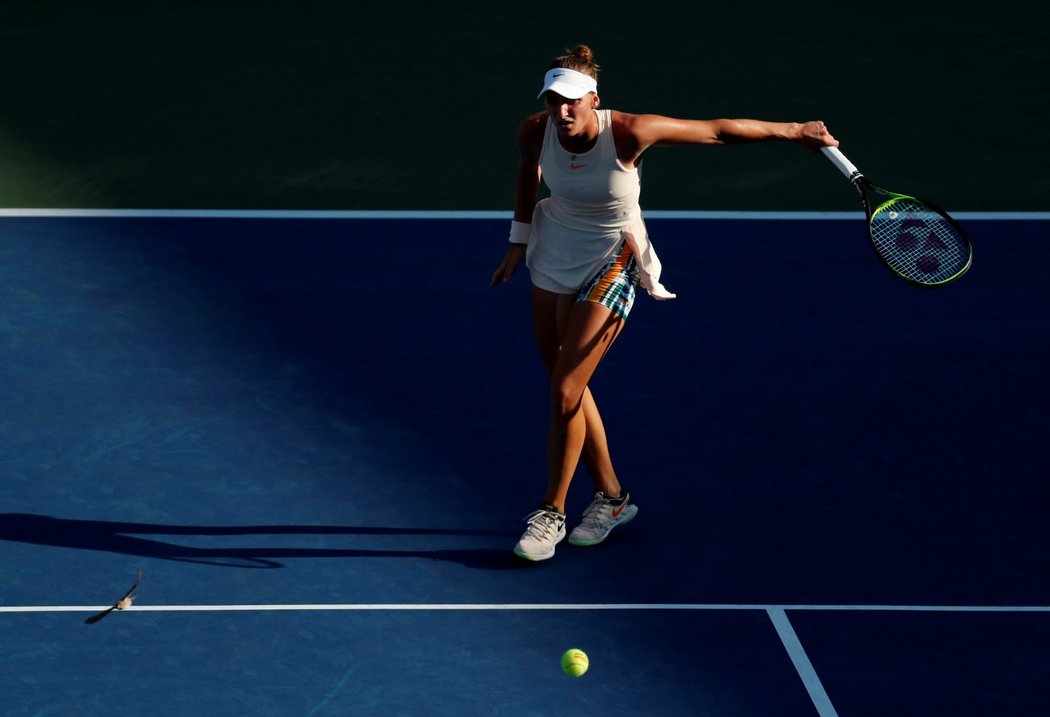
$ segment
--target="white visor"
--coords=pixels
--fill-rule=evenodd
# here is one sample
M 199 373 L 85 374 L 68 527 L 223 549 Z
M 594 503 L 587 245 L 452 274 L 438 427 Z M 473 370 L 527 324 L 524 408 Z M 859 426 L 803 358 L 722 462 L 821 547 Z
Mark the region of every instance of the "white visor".
M 537 97 L 542 97 L 546 92 L 551 91 L 565 98 L 575 100 L 591 92 L 597 92 L 597 82 L 593 77 L 574 70 L 563 68 L 553 68 L 545 73 L 543 88 Z

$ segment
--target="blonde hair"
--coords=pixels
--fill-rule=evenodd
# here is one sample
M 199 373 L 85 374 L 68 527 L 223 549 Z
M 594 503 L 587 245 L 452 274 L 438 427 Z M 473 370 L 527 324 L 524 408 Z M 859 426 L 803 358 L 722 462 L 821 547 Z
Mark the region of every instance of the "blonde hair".
M 548 70 L 557 68 L 570 69 L 587 75 L 597 80 L 600 66 L 594 62 L 594 54 L 589 46 L 581 44 L 571 49 L 567 49 L 564 54 L 554 59 L 548 67 Z

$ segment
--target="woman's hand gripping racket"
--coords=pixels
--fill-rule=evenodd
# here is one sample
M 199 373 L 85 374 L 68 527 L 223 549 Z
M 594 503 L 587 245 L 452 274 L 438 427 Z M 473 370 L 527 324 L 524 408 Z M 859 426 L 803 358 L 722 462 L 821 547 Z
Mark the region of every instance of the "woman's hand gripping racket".
M 959 278 L 969 269 L 972 261 L 972 249 L 966 234 L 956 221 L 944 211 L 926 201 L 888 191 L 869 182 L 836 147 L 823 147 L 822 151 L 841 172 L 852 182 L 860 194 L 866 215 L 870 242 L 876 254 L 889 269 L 901 278 L 913 284 L 925 286 L 940 286 Z

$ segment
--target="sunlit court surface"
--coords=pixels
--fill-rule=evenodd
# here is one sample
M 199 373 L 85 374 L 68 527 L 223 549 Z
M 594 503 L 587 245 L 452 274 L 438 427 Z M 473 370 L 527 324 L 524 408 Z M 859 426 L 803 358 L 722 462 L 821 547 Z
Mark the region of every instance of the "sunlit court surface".
M 511 552 L 545 485 L 548 389 L 530 329 L 528 275 L 493 290 L 488 280 L 503 254 L 508 213 L 6 211 L 0 217 L 0 468 L 0 635 L 4 646 L 1 715 L 587 715 L 813 716 L 1038 715 L 1050 706 L 1050 597 L 1046 476 L 1050 397 L 1047 215 L 959 214 L 974 244 L 974 267 L 954 284 L 930 290 L 908 285 L 881 267 L 868 245 L 861 214 L 650 214 L 649 225 L 675 302 L 639 297 L 626 328 L 592 382 L 620 476 L 639 507 L 638 517 L 595 548 L 560 545 L 553 560 L 530 565 Z M 578 679 L 563 674 L 558 659 L 572 646 L 587 651 L 591 668 Z M 570 525 L 592 497 L 582 468 L 569 495 Z M 84 624 L 123 597 L 141 573 L 131 604 Z

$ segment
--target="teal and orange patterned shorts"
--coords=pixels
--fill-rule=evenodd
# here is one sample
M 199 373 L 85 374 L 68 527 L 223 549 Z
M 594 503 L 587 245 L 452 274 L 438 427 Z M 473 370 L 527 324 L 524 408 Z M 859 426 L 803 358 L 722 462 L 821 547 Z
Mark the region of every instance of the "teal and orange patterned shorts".
M 589 301 L 606 307 L 625 320 L 634 304 L 639 277 L 636 266 L 636 259 L 630 247 L 625 243 L 617 255 L 610 259 L 606 264 L 577 294 L 576 302 Z

